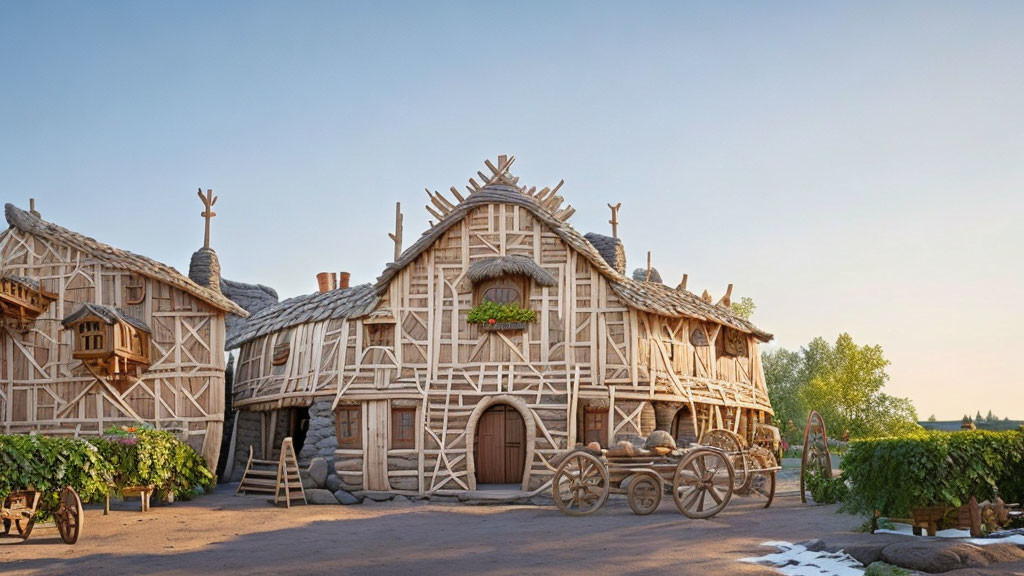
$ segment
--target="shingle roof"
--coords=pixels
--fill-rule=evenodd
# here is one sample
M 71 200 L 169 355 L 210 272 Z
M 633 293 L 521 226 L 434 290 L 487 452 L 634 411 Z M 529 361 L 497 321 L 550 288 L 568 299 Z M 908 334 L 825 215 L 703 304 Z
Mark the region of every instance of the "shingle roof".
M 62 326 L 66 326 L 78 320 L 83 317 L 91 314 L 96 316 L 109 325 L 113 325 L 119 320 L 129 324 L 147 333 L 151 333 L 149 326 L 140 318 L 131 315 L 119 308 L 91 303 L 84 303 L 77 309 L 62 320 Z
M 24 211 L 9 203 L 5 207 L 5 215 L 10 226 L 22 232 L 57 241 L 83 252 L 112 267 L 126 269 L 147 277 L 169 284 L 190 294 L 218 309 L 245 317 L 248 313 L 221 293 L 199 285 L 173 268 L 144 256 L 121 250 L 99 242 L 94 239 L 43 220 L 29 212 Z
M 501 203 L 523 207 L 552 230 L 555 234 L 585 257 L 610 283 L 615 293 L 633 308 L 668 317 L 689 317 L 718 323 L 753 335 L 763 341 L 769 341 L 774 337 L 734 314 L 729 309 L 709 303 L 685 290 L 679 290 L 651 282 L 638 282 L 614 269 L 593 244 L 566 222 L 558 219 L 532 197 L 523 193 L 515 187 L 502 184 L 492 184 L 474 192 L 453 208 L 447 216 L 428 230 L 414 243 L 403 252 L 396 262 L 389 263 L 374 286 L 375 293 L 383 295 L 391 281 L 400 270 L 411 263 L 448 230 L 468 215 L 474 208 L 492 203 Z
M 220 288 L 223 294 L 248 312 L 250 316 L 264 309 L 279 304 L 279 299 L 277 292 L 270 287 L 258 284 L 250 284 L 233 281 L 220 277 Z M 233 314 L 228 314 L 225 319 L 226 340 L 231 340 L 239 334 L 244 323 L 243 319 Z
M 377 302 L 377 296 L 371 284 L 365 284 L 357 286 L 299 296 L 284 301 L 256 312 L 245 322 L 235 334 L 229 334 L 225 348 L 230 350 L 256 338 L 304 323 L 361 316 L 373 310 Z

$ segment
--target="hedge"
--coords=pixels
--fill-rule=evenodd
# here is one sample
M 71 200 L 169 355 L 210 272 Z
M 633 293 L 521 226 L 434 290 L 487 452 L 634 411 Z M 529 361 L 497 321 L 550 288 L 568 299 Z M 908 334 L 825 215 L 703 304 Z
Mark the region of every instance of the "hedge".
M 129 429 L 111 429 L 101 438 L 52 437 L 39 435 L 0 435 L 0 498 L 6 497 L 7 493 L 32 487 L 42 492 L 41 507 L 44 519 L 56 508 L 59 490 L 66 485 L 72 485 L 84 502 L 103 500 L 109 489 L 118 492 L 128 485 L 155 484 L 163 494 L 173 493 L 177 499 L 189 499 L 195 488 L 207 488 L 212 484 L 213 476 L 202 459 L 193 449 L 169 432 L 141 427 Z
M 904 437 L 854 440 L 842 461 L 843 478 L 851 488 L 843 504 L 843 510 L 855 513 L 870 514 L 877 510 L 884 516 L 909 517 L 912 508 L 936 505 L 960 507 L 973 495 L 980 501 L 992 496 L 996 487 L 1005 502 L 1024 502 L 1024 432 L 995 432 L 978 430 L 955 432 L 917 432 Z

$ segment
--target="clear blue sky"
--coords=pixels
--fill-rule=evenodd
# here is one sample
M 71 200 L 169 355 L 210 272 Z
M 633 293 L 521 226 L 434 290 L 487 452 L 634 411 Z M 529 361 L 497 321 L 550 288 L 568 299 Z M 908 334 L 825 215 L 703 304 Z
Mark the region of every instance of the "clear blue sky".
M 881 344 L 893 362 L 889 392 L 913 397 L 921 415 L 951 418 L 980 409 L 1023 418 L 1022 343 L 1024 172 L 1024 2 L 595 3 L 392 3 L 0 2 L 0 195 L 22 207 L 34 196 L 44 218 L 186 270 L 189 254 L 203 242 L 196 187 L 212 187 L 220 197 L 212 237 L 227 278 L 273 285 L 285 297 L 314 290 L 318 270 L 349 270 L 357 283 L 373 280 L 390 258 L 394 201 L 403 201 L 409 243 L 426 225 L 424 186 L 443 191 L 476 173 L 485 157 L 514 153 L 521 181 L 544 187 L 565 178 L 564 197 L 579 209 L 572 221 L 579 230 L 608 232 L 606 202 L 622 202 L 620 226 L 632 267 L 641 265 L 648 249 L 669 283 L 689 272 L 691 289 L 721 295 L 727 283 L 759 303 L 755 320 L 788 348 L 847 330 L 861 343 Z

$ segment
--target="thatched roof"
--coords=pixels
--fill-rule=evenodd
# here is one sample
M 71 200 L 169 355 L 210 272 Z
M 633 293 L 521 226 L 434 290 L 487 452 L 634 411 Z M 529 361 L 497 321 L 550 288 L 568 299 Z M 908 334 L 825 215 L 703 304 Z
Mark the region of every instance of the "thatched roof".
M 590 242 L 608 264 L 621 274 L 625 274 L 626 270 L 626 256 L 623 244 L 619 238 L 604 235 L 591 232 L 584 235 L 585 239 Z
M 234 349 L 256 338 L 304 323 L 363 316 L 373 310 L 377 303 L 377 296 L 371 284 L 357 286 L 300 296 L 286 300 L 255 313 L 245 322 L 235 334 L 228 334 L 225 349 Z
M 121 321 L 131 325 L 138 329 L 147 333 L 151 333 L 149 326 L 140 318 L 129 314 L 124 310 L 119 308 L 91 303 L 84 303 L 76 310 L 63 318 L 62 325 L 66 327 L 84 317 L 91 315 L 95 316 L 108 325 L 114 325 L 117 321 Z
M 553 275 L 542 268 L 531 258 L 521 255 L 509 255 L 482 259 L 475 262 L 467 269 L 466 274 L 470 281 L 475 284 L 488 280 L 509 275 L 524 276 L 532 279 L 540 286 L 557 286 L 557 280 Z
M 383 295 L 387 290 L 389 284 L 399 271 L 414 261 L 448 230 L 463 219 L 475 208 L 496 202 L 523 207 L 561 239 L 586 258 L 595 269 L 609 281 L 614 291 L 628 306 L 651 313 L 671 317 L 689 317 L 718 323 L 752 335 L 763 341 L 772 340 L 772 335 L 759 329 L 748 321 L 735 315 L 729 309 L 706 302 L 692 293 L 651 282 L 637 282 L 612 266 L 590 241 L 539 203 L 535 197 L 525 194 L 518 187 L 502 184 L 492 184 L 479 189 L 468 196 L 403 252 L 396 262 L 389 263 L 373 287 L 376 294 Z
M 125 269 L 178 288 L 220 310 L 233 313 L 245 317 L 247 312 L 219 292 L 199 285 L 171 267 L 146 257 L 112 247 L 44 220 L 11 204 L 5 204 L 5 216 L 10 226 L 22 232 L 64 244 L 91 256 L 104 264 L 114 268 Z

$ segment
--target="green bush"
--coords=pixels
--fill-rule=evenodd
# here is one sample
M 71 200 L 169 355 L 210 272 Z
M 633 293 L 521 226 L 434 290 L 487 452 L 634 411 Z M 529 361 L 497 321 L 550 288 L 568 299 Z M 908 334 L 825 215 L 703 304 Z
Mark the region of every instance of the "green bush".
M 477 323 L 481 324 L 492 323 L 502 323 L 523 322 L 527 323 L 536 321 L 536 313 L 531 310 L 523 308 L 514 303 L 501 304 L 490 301 L 484 301 L 469 311 L 467 318 L 468 323 Z
M 842 477 L 836 477 L 830 478 L 823 475 L 811 474 L 806 477 L 807 487 L 815 503 L 822 504 L 832 504 L 842 502 L 846 500 L 849 491 L 847 485 Z
M 140 427 L 131 432 L 109 430 L 105 437 L 88 439 L 34 435 L 0 435 L 0 500 L 12 491 L 34 489 L 42 492 L 40 520 L 48 518 L 57 507 L 59 492 L 66 485 L 72 485 L 84 502 L 101 501 L 111 488 L 118 490 L 128 485 L 155 484 L 165 494 L 173 492 L 178 499 L 188 499 L 196 487 L 208 488 L 212 483 L 213 476 L 197 453 L 169 432 Z
M 48 518 L 57 507 L 60 490 L 66 485 L 72 486 L 84 501 L 102 499 L 113 476 L 113 471 L 110 465 L 93 445 L 88 442 L 68 437 L 49 437 L 34 435 L 0 435 L 0 498 L 5 498 L 8 492 L 29 489 L 34 489 L 42 492 L 40 508 L 42 512 L 41 518 Z
M 104 437 L 96 443 L 100 452 L 113 468 L 113 485 L 119 489 L 124 487 L 153 484 L 164 494 L 173 492 L 177 499 L 188 499 L 195 487 L 207 488 L 212 482 L 213 477 L 200 456 L 187 445 L 181 442 L 171 432 L 145 427 L 116 427 L 107 430 Z
M 992 496 L 996 486 L 1005 502 L 1018 502 L 1024 499 L 1024 432 L 994 432 L 977 430 L 957 432 L 919 432 L 904 437 L 854 440 L 842 461 L 843 477 L 850 485 L 850 492 L 843 509 L 854 513 L 871 514 L 877 509 L 883 516 L 909 517 L 913 508 L 933 505 L 960 506 L 973 495 L 980 501 Z

